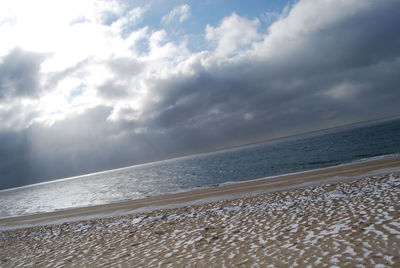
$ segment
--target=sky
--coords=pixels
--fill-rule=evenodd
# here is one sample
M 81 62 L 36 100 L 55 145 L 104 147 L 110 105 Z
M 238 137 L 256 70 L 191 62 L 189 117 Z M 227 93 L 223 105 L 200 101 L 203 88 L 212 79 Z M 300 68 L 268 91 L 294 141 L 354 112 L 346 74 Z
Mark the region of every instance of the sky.
M 400 0 L 338 0 L 260 1 L 207 0 L 203 1 L 153 0 L 144 1 L 110 0 L 35 0 L 1 0 L 0 6 L 0 189 L 195 153 L 356 122 L 400 115 Z

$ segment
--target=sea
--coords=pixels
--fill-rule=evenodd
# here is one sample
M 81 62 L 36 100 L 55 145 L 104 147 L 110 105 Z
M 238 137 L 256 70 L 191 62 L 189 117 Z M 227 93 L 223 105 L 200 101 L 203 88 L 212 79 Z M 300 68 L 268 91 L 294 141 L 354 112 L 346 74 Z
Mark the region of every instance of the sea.
M 248 145 L 212 152 L 100 172 L 69 178 L 62 179 L 0 191 L 0 218 L 47 212 L 71 208 L 89 206 L 143 198 L 198 189 L 215 187 L 221 185 L 269 177 L 284 174 L 304 171 L 392 156 L 400 154 L 400 118 L 382 120 L 356 124 Z

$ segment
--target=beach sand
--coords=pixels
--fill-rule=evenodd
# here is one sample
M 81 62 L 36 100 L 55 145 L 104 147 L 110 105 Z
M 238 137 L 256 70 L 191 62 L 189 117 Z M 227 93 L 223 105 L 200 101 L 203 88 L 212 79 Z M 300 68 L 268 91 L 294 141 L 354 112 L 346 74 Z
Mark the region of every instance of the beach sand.
M 75 267 L 86 266 L 100 267 L 105 266 L 182 267 L 260 266 L 283 267 L 293 266 L 384 267 L 400 267 L 400 156 L 355 164 L 347 165 L 208 189 L 145 199 L 6 219 L 0 219 L 0 227 L 17 229 L 0 231 L 0 267 L 28 266 L 44 267 L 71 266 Z M 22 225 L 42 225 L 18 229 Z M 92 219 L 78 220 L 87 217 Z

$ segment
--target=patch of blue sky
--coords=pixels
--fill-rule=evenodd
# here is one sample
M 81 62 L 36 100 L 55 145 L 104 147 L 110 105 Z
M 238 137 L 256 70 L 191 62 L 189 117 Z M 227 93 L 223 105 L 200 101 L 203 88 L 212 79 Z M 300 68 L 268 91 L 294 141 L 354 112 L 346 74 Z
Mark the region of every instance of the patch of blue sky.
M 135 30 L 147 26 L 151 31 L 155 31 L 164 29 L 167 33 L 168 39 L 175 42 L 186 41 L 189 49 L 193 51 L 200 51 L 206 48 L 207 44 L 204 38 L 206 25 L 210 25 L 215 27 L 220 24 L 222 19 L 235 13 L 238 15 L 252 20 L 256 18 L 260 21 L 260 32 L 265 32 L 269 26 L 274 22 L 288 5 L 292 5 L 296 1 L 280 0 L 250 0 L 246 1 L 238 0 L 212 0 L 200 1 L 194 0 L 190 1 L 174 0 L 167 1 L 163 0 L 159 0 L 147 1 L 141 0 L 127 3 L 130 9 L 140 6 L 143 7 L 148 7 L 141 21 L 134 26 Z M 169 23 L 163 23 L 161 19 L 175 8 L 182 5 L 188 5 L 190 8 L 190 17 L 181 22 L 177 19 L 173 20 Z
M 71 103 L 75 98 L 80 96 L 82 95 L 85 88 L 85 85 L 84 84 L 80 84 L 79 86 L 72 90 L 70 92 L 67 98 L 68 102 Z

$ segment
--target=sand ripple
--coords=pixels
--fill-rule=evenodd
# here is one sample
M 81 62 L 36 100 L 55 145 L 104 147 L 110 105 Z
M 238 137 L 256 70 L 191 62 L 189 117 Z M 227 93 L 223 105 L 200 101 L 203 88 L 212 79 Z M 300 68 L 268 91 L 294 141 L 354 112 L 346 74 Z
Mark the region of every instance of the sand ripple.
M 263 267 L 314 266 L 361 267 L 366 266 L 387 267 L 400 267 L 400 174 L 391 174 L 383 176 L 360 179 L 360 180 L 254 196 L 228 201 L 222 201 L 176 209 L 160 210 L 144 214 L 84 221 L 0 232 L 0 266 L 5 267 L 26 266 L 49 267 L 113 266 L 174 267 L 178 266 L 197 267 L 248 266 Z

